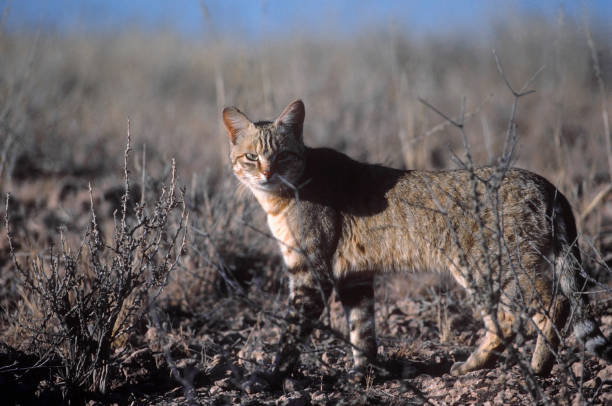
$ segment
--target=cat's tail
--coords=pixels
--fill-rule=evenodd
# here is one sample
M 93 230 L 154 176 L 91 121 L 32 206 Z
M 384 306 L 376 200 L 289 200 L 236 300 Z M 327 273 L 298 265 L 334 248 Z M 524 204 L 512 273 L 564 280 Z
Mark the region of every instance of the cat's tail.
M 612 342 L 604 336 L 599 327 L 598 323 L 587 314 L 588 298 L 583 292 L 588 284 L 581 264 L 581 255 L 578 243 L 575 221 L 571 208 L 564 196 L 557 192 L 555 199 L 555 209 L 553 213 L 555 264 L 555 272 L 560 284 L 561 290 L 570 301 L 572 310 L 572 319 L 574 333 L 577 339 L 583 344 L 587 351 L 591 352 L 612 364 Z

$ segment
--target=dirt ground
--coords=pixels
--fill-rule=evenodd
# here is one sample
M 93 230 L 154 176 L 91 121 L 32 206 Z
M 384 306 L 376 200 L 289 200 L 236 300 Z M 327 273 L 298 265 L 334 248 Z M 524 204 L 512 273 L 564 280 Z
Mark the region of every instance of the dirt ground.
M 105 394 L 87 392 L 71 401 L 78 403 L 134 405 L 139 404 L 185 405 L 189 404 L 298 405 L 385 404 L 481 405 L 584 404 L 606 405 L 612 403 L 612 367 L 588 354 L 583 355 L 571 334 L 563 345 L 560 362 L 546 378 L 535 377 L 530 385 L 524 368 L 534 344 L 532 340 L 513 343 L 512 351 L 506 350 L 494 368 L 471 373 L 457 378 L 448 374 L 453 361 L 465 359 L 484 333 L 482 323 L 474 316 L 468 296 L 445 274 L 387 275 L 378 279 L 376 288 L 378 348 L 379 365 L 373 367 L 362 386 L 350 383 L 346 374 L 351 364 L 350 348 L 344 339 L 346 328 L 340 303 L 332 297 L 316 331 L 303 347 L 299 371 L 282 382 L 269 382 L 257 376 L 271 364 L 281 326 L 280 318 L 287 303 L 287 289 L 280 257 L 273 249 L 267 254 L 258 253 L 241 257 L 224 253 L 221 260 L 238 285 L 232 290 L 214 268 L 198 271 L 201 257 L 193 254 L 198 242 L 194 236 L 193 245 L 187 248 L 182 266 L 174 270 L 157 307 L 162 322 L 156 326 L 149 314 L 145 314 L 128 340 L 113 347 L 120 356 L 109 370 Z M 62 385 L 52 371 L 62 364 L 55 358 L 44 359 L 20 350 L 27 347 L 16 341 L 18 337 L 27 337 L 14 322 L 4 319 L 4 342 L 0 348 L 0 385 L 4 397 L 17 404 L 56 404 L 62 402 Z M 89 211 L 74 199 L 58 208 L 49 203 L 42 209 L 29 200 L 26 188 L 12 199 L 14 221 L 19 221 L 31 233 L 65 211 L 82 211 L 79 222 L 87 222 Z M 11 272 L 11 261 L 3 257 L 3 306 L 16 314 L 18 301 L 10 289 L 19 280 Z M 596 307 L 606 335 L 612 334 L 612 311 L 608 292 Z M 100 210 L 113 211 L 112 186 L 100 192 Z M 51 195 L 62 192 L 50 187 Z
M 363 387 L 349 383 L 345 374 L 351 362 L 348 345 L 324 330 L 315 333 L 302 354 L 300 371 L 274 388 L 262 380 L 253 382 L 250 376 L 256 364 L 263 368 L 272 358 L 266 349 L 278 334 L 275 328 L 267 325 L 259 309 L 231 298 L 218 298 L 202 305 L 201 309 L 169 316 L 174 326 L 167 334 L 166 342 L 179 373 L 194 387 L 188 396 L 185 388 L 172 379 L 168 362 L 160 347 L 159 331 L 152 327 L 130 345 L 129 355 L 122 361 L 110 383 L 107 396 L 97 400 L 89 400 L 87 404 L 144 404 L 185 405 L 194 403 L 216 405 L 233 404 L 256 405 L 360 405 L 369 404 L 392 405 L 419 404 L 448 405 L 529 405 L 535 403 L 519 366 L 511 361 L 498 363 L 493 369 L 474 372 L 458 378 L 448 375 L 453 360 L 464 359 L 483 332 L 479 324 L 465 314 L 470 310 L 450 311 L 452 336 L 441 343 L 435 304 L 424 300 L 402 299 L 384 309 L 390 316 L 385 318 L 382 309 L 378 311 L 377 324 L 379 331 L 379 357 L 384 368 L 373 370 Z M 574 382 L 560 366 L 555 366 L 549 378 L 535 378 L 542 397 L 550 404 L 588 404 L 605 405 L 612 403 L 612 366 L 587 354 L 584 364 L 579 360 L 580 354 L 574 347 L 576 361 L 570 365 L 579 382 Z M 20 404 L 55 404 L 60 401 L 59 394 L 44 368 L 24 372 L 21 368 L 35 365 L 37 360 L 3 345 L 0 355 L 5 370 L 9 367 L 20 372 L 2 373 L 3 396 Z M 609 335 L 612 319 L 611 315 L 602 318 Z M 337 309 L 333 309 L 333 317 L 342 318 Z M 576 344 L 570 339 L 570 349 Z

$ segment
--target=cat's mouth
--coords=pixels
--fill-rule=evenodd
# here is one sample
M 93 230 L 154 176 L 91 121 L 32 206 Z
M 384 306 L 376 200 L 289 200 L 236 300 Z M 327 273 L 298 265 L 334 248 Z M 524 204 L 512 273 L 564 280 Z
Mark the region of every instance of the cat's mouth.
M 262 191 L 269 192 L 274 192 L 285 191 L 289 189 L 294 189 L 295 187 L 290 181 L 286 179 L 279 176 L 274 176 L 269 179 L 262 179 L 257 182 L 254 186 L 258 189 Z
M 294 189 L 295 187 L 291 181 L 291 180 L 286 178 L 279 174 L 274 174 L 269 178 L 257 178 L 248 180 L 244 180 L 247 185 L 251 188 L 256 189 L 260 191 L 267 192 L 275 192 L 284 191 L 288 189 Z
M 265 191 L 271 191 L 278 190 L 281 186 L 282 185 L 280 181 L 279 180 L 274 178 L 269 178 L 271 179 L 265 179 L 259 180 L 256 182 L 254 186 L 259 189 Z

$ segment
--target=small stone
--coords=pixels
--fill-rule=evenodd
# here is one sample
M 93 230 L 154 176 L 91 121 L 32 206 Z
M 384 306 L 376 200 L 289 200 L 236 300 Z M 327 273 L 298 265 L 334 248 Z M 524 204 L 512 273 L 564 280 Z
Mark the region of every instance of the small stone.
M 575 362 L 571 367 L 573 372 L 576 377 L 581 377 L 584 369 L 583 366 L 582 362 Z
M 229 377 L 215 381 L 214 384 L 214 385 L 219 387 L 225 390 L 225 389 L 229 389 L 232 385 L 231 380 Z
M 601 379 L 603 381 L 612 380 L 612 365 L 608 365 L 603 369 L 598 372 L 597 377 Z
M 209 390 L 209 394 L 210 396 L 214 396 L 224 392 L 224 389 L 218 386 L 212 386 Z
M 322 391 L 318 391 L 311 395 L 311 402 L 314 404 L 324 404 L 327 402 L 327 398 L 328 398 L 326 393 Z
M 327 364 L 332 365 L 334 364 L 336 360 L 334 356 L 328 352 L 324 352 L 321 357 L 322 361 L 326 363 Z
M 596 379 L 591 379 L 591 380 L 584 382 L 583 386 L 586 388 L 590 389 L 594 389 L 598 384 L 598 380 Z
M 307 394 L 297 392 L 290 395 L 284 395 L 277 399 L 276 404 L 278 406 L 304 406 L 309 404 L 309 398 Z
M 505 405 L 512 404 L 512 400 L 515 395 L 510 389 L 505 389 L 507 390 L 500 391 L 496 397 L 494 399 L 494 405 Z
M 290 378 L 288 378 L 284 380 L 283 385 L 285 392 L 293 392 L 298 391 L 304 388 L 304 381 L 297 380 Z
M 579 401 L 583 400 L 582 397 L 577 394 L 573 394 L 571 398 L 571 406 L 580 406 L 581 404 L 581 402 Z
M 609 392 L 603 392 L 601 395 L 600 399 L 602 402 L 602 404 L 608 405 L 612 404 L 612 391 L 607 391 Z
M 251 352 L 251 356 L 252 360 L 253 360 L 259 364 L 264 364 L 268 362 L 269 354 L 266 352 L 260 350 L 256 350 Z

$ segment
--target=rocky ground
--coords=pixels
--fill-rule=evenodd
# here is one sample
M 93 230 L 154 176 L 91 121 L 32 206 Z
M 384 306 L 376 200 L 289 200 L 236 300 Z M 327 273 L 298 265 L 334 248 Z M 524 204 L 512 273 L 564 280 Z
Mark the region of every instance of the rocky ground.
M 583 362 L 574 338 L 568 337 L 562 352 L 562 364 L 555 366 L 550 377 L 530 380 L 521 366 L 528 358 L 534 342 L 516 344 L 493 369 L 474 372 L 458 378 L 448 374 L 454 360 L 464 360 L 483 334 L 482 325 L 474 316 L 467 297 L 448 277 L 428 273 L 410 276 L 389 276 L 379 279 L 377 289 L 377 323 L 380 364 L 372 368 L 362 386 L 350 383 L 345 376 L 351 362 L 348 344 L 342 339 L 345 333 L 344 318 L 340 304 L 333 297 L 318 329 L 303 347 L 300 370 L 282 382 L 269 382 L 257 377 L 271 362 L 280 329 L 278 317 L 286 303 L 283 272 L 278 255 L 271 253 L 269 259 L 224 257 L 239 282 L 239 290 L 229 289 L 212 268 L 203 271 L 206 277 L 179 267 L 168 283 L 166 295 L 159 299 L 158 310 L 162 322 L 156 325 L 147 314 L 135 327 L 134 335 L 113 350 L 122 354 L 108 371 L 106 394 L 87 392 L 73 399 L 72 403 L 133 405 L 140 404 L 185 405 L 189 404 L 300 405 L 428 404 L 437 405 L 490 405 L 569 404 L 612 404 L 612 366 L 587 354 Z M 52 370 L 62 366 L 57 359 L 42 360 L 13 341 L 19 326 L 4 317 L 4 342 L 0 348 L 0 389 L 10 404 L 56 404 L 62 401 L 62 385 Z M 13 309 L 21 303 L 9 289 L 17 283 L 11 279 L 11 262 L 4 258 L 4 309 Z M 607 298 L 598 307 L 606 335 L 612 333 L 612 314 Z M 24 207 L 23 225 L 38 221 L 34 216 L 29 219 Z M 44 218 L 51 218 L 52 210 L 48 208 Z M 180 295 L 180 289 L 190 291 L 187 295 Z M 184 266 L 198 262 L 185 260 Z
M 480 333 L 477 329 L 457 327 L 459 337 L 446 344 L 440 343 L 434 320 L 418 314 L 406 314 L 401 311 L 402 306 L 392 306 L 393 321 L 389 323 L 392 329 L 404 333 L 392 336 L 381 334 L 379 356 L 386 361 L 386 370 L 373 371 L 362 387 L 347 382 L 345 372 L 350 361 L 345 344 L 323 332 L 316 333 L 303 356 L 300 372 L 273 388 L 264 381 L 254 385 L 249 375 L 253 368 L 247 364 L 269 362 L 269 353 L 259 350 L 245 350 L 264 333 L 256 311 L 226 300 L 221 303 L 210 303 L 216 310 L 210 319 L 184 314 L 177 327 L 168 334 L 171 355 L 178 371 L 192 386 L 192 393 L 173 379 L 167 359 L 159 345 L 159 332 L 150 327 L 135 343 L 113 376 L 107 395 L 88 400 L 88 404 L 163 404 L 174 405 L 201 404 L 296 405 L 361 404 L 506 405 L 527 405 L 535 403 L 519 365 L 500 363 L 493 369 L 474 372 L 459 378 L 449 376 L 448 371 L 454 359 L 462 359 L 470 349 L 469 343 Z M 583 366 L 578 360 L 570 366 L 579 381 L 575 383 L 559 365 L 555 367 L 550 377 L 537 379 L 537 389 L 548 404 L 579 404 L 587 403 L 606 405 L 612 402 L 612 366 L 588 356 Z M 22 368 L 35 365 L 37 360 L 3 346 L 1 355 L 3 396 L 22 404 L 54 404 L 60 400 L 59 394 L 43 369 L 26 372 Z M 603 320 L 609 327 L 612 323 L 612 317 L 608 316 Z M 416 340 L 410 332 L 418 329 Z M 403 304 L 415 303 L 407 300 Z

